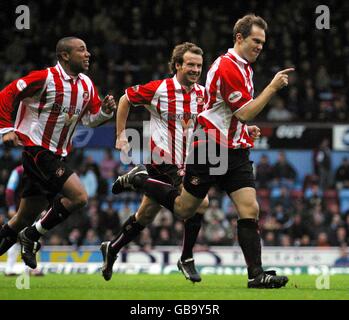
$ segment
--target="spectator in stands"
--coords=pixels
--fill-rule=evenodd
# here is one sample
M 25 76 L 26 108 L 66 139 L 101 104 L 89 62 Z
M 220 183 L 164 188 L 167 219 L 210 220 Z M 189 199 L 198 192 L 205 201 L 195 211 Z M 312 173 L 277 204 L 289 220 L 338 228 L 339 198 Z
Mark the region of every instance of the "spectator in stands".
M 342 244 L 340 248 L 340 257 L 335 260 L 334 267 L 349 267 L 349 255 L 348 248 L 346 244 Z
M 221 222 L 217 218 L 213 218 L 210 222 L 204 225 L 204 231 L 205 237 L 209 245 L 223 245 L 228 243 L 229 241 L 226 237 L 226 231 Z
M 286 109 L 284 100 L 277 96 L 276 96 L 271 103 L 271 107 L 267 115 L 267 120 L 272 121 L 287 121 L 285 122 L 292 120 L 294 116 L 293 115 L 290 111 Z
M 342 189 L 344 184 L 349 184 L 349 159 L 346 157 L 344 157 L 341 164 L 337 169 L 335 173 L 336 187 L 338 190 Z
M 319 233 L 323 233 L 327 234 L 329 231 L 328 218 L 327 218 L 325 213 L 320 204 L 316 204 L 310 211 L 312 216 L 312 221 L 311 226 L 312 226 L 311 230 L 313 239 L 315 239 L 316 240 L 319 234 Z
M 308 107 L 303 109 L 305 110 L 300 111 L 301 118 L 303 118 L 308 121 L 310 121 L 316 118 L 318 110 L 316 97 L 315 90 L 312 84 L 312 81 L 309 79 L 306 83 L 306 84 L 303 95 L 301 99 L 300 106 L 306 106 Z
M 276 162 L 273 166 L 272 172 L 273 178 L 273 185 L 276 186 L 285 186 L 290 188 L 294 185 L 297 175 L 296 171 L 292 165 L 287 161 L 285 153 L 281 151 L 278 155 L 278 158 Z
M 303 111 L 300 110 L 300 107 L 301 103 L 299 97 L 299 92 L 297 87 L 295 86 L 290 86 L 288 91 L 287 108 L 294 116 L 295 117 L 299 118 L 301 114 Z
M 288 234 L 281 234 L 280 236 L 280 240 L 279 245 L 283 247 L 289 247 L 293 245 L 292 240 Z
M 321 247 L 330 247 L 329 241 L 328 240 L 328 236 L 326 232 L 320 232 L 317 236 L 316 242 L 316 246 Z
M 323 193 L 318 184 L 311 184 L 304 192 L 304 196 L 307 207 L 309 209 L 316 207 L 317 205 L 322 206 L 323 202 Z
M 303 221 L 302 215 L 298 213 L 293 217 L 292 222 L 288 230 L 288 233 L 293 240 L 295 245 L 302 245 L 302 241 L 304 244 L 305 239 L 303 239 L 305 235 L 308 236 L 310 242 L 310 232 L 308 224 Z
M 305 247 L 311 246 L 314 244 L 311 242 L 311 238 L 308 234 L 304 234 L 301 239 L 300 242 L 300 246 Z M 297 245 L 297 242 L 294 244 Z
M 124 202 L 124 206 L 120 209 L 118 213 L 119 217 L 119 220 L 122 225 L 127 219 L 128 219 L 131 214 L 132 216 L 132 211 L 130 207 L 128 202 Z
M 269 161 L 269 157 L 265 154 L 262 154 L 260 161 L 257 166 L 256 169 L 256 184 L 257 189 L 260 188 L 268 188 L 270 182 L 272 178 L 272 167 Z
M 68 243 L 76 248 L 77 248 L 81 245 L 83 240 L 82 235 L 79 229 L 78 228 L 74 228 L 70 233 L 68 239 Z
M 209 224 L 213 223 L 216 220 L 220 223 L 224 220 L 225 216 L 224 212 L 220 209 L 220 208 L 218 200 L 214 199 L 210 201 L 209 207 L 206 211 L 204 217 L 204 221 Z
M 6 197 L 5 195 L 6 187 L 11 171 L 8 170 L 8 169 L 0 167 L 0 208 L 6 208 Z
M 156 241 L 158 245 L 173 245 L 174 243 L 172 242 L 170 229 L 167 227 L 160 227 L 159 234 L 158 232 L 158 237 Z
M 3 150 L 3 153 L 1 157 L 0 158 L 1 167 L 2 169 L 6 169 L 9 173 L 10 172 L 16 167 L 16 162 L 11 152 L 11 149 L 7 147 L 6 146 Z
M 275 216 L 271 214 L 267 215 L 269 216 L 266 216 L 265 220 L 262 226 L 265 233 L 269 232 L 270 231 L 274 233 L 275 233 L 275 238 L 277 238 L 281 229 L 281 225 L 280 224 L 277 220 Z
M 58 246 L 65 245 L 67 244 L 61 236 L 61 235 L 55 232 L 53 233 L 52 233 L 49 239 L 48 245 L 53 246 Z
M 93 168 L 94 167 L 90 164 L 85 163 L 81 171 L 80 178 L 80 179 L 87 193 L 88 197 L 88 198 L 92 198 L 96 197 L 98 188 L 98 180 Z
M 183 241 L 183 236 L 184 226 L 182 222 L 178 220 L 177 219 L 174 223 L 173 230 L 173 234 L 172 236 L 176 245 L 181 245 Z
M 332 184 L 331 165 L 331 151 L 329 147 L 329 139 L 325 138 L 321 143 L 318 150 L 315 151 L 314 156 L 314 172 L 319 176 L 320 182 L 320 187 L 322 191 L 326 191 Z
M 282 187 L 274 187 L 271 192 L 270 196 L 271 200 L 271 207 L 275 207 L 279 205 L 287 212 L 291 209 L 292 205 L 292 200 L 290 194 L 290 192 L 288 188 L 284 186 L 280 186 Z
M 276 244 L 275 233 L 271 231 L 268 231 L 265 235 L 263 239 L 263 246 L 275 246 Z
M 282 204 L 278 203 L 277 203 L 273 209 L 272 213 L 276 220 L 280 225 L 280 229 L 283 230 L 289 228 L 292 222 L 288 214 Z
M 119 231 L 121 225 L 120 222 L 120 216 L 116 210 L 115 211 L 113 207 L 113 203 L 110 199 L 107 203 L 107 205 L 106 209 L 105 209 L 100 212 L 99 219 L 99 225 L 98 229 L 100 230 L 99 236 L 101 237 L 107 230 L 111 230 L 115 235 L 117 231 Z
M 236 212 L 235 214 L 230 216 L 228 220 L 229 224 L 230 225 L 226 225 L 224 222 L 223 226 L 225 227 L 226 233 L 227 245 L 231 245 L 238 244 L 237 226 L 238 222 L 238 216 Z
M 139 235 L 139 239 L 138 243 L 142 250 L 148 252 L 152 250 L 153 246 L 153 241 L 149 227 L 146 227 L 143 232 Z
M 339 94 L 335 97 L 334 104 L 334 120 L 336 121 L 340 121 L 342 122 L 348 120 L 348 116 L 347 101 L 346 96 L 343 94 Z
M 100 167 L 100 173 L 102 177 L 102 178 L 107 179 L 111 178 L 109 177 L 114 177 L 114 173 L 117 169 L 119 165 L 119 163 L 115 160 L 113 156 L 112 149 L 108 148 L 109 149 L 105 149 L 104 157 L 100 164 L 99 169 Z
M 84 239 L 82 244 L 85 245 L 99 245 L 100 243 L 100 239 L 96 233 L 94 229 L 89 229 L 86 234 L 85 239 Z

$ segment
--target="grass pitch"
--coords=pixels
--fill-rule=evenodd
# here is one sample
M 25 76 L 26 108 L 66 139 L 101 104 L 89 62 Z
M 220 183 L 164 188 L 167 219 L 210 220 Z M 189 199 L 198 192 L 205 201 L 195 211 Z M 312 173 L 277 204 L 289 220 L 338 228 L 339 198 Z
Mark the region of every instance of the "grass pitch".
M 88 275 L 82 274 L 68 275 L 50 274 L 43 277 L 30 277 L 29 289 L 18 290 L 16 286 L 16 277 L 6 277 L 0 274 L 0 300 L 125 300 L 349 300 L 349 275 L 334 275 L 329 277 L 329 289 L 316 290 L 316 276 L 303 275 L 291 276 L 286 287 L 279 289 L 247 289 L 246 276 L 230 275 L 202 275 L 203 281 L 194 285 L 179 274 L 163 275 L 134 275 L 114 274 L 112 279 L 108 283 L 99 274 Z

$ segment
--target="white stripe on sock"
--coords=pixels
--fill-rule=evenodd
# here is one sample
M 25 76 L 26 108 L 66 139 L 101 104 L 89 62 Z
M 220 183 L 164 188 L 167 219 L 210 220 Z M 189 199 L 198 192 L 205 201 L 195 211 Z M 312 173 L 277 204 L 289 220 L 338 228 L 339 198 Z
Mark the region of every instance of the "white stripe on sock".
M 35 227 L 39 233 L 43 235 L 49 231 L 45 229 L 44 229 L 41 224 L 41 220 L 40 220 L 35 223 Z

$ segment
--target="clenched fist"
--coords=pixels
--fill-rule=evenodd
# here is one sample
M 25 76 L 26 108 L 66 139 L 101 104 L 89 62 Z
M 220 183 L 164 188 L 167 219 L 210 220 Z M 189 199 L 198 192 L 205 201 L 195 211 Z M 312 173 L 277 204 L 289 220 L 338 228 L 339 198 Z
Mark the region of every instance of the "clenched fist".
M 17 135 L 14 131 L 12 131 L 7 133 L 2 136 L 3 144 L 10 147 L 17 146 L 18 146 L 19 143 L 19 139 Z

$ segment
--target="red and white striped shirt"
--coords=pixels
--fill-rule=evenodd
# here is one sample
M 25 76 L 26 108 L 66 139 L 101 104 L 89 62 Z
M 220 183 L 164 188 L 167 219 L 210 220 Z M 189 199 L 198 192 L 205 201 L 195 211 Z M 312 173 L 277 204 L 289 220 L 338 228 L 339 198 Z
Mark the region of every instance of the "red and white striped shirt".
M 252 80 L 253 72 L 251 67 L 248 62 L 239 56 L 233 49 L 229 49 L 227 53 L 217 58 L 208 72 L 206 82 L 206 93 L 204 111 L 198 116 L 198 121 L 209 135 L 218 143 L 227 147 L 235 149 L 253 147 L 253 140 L 249 137 L 247 125 L 239 121 L 234 115 L 239 110 L 248 104 L 253 98 L 254 89 Z
M 74 79 L 66 73 L 59 63 L 55 67 L 51 67 L 44 70 L 34 71 L 26 76 L 14 81 L 6 87 L 0 93 L 0 135 L 14 130 L 19 137 L 20 143 L 24 146 L 41 146 L 53 152 L 58 155 L 65 156 L 70 152 L 72 145 L 72 136 L 79 121 L 81 120 L 83 124 L 92 127 L 96 126 L 107 120 L 112 116 L 103 112 L 101 108 L 101 102 L 96 88 L 89 77 L 81 73 Z M 12 123 L 12 114 L 15 110 L 15 106 L 19 103 L 19 107 L 16 116 L 15 124 Z
M 161 156 L 161 159 L 168 163 L 182 166 L 186 157 L 190 140 L 196 120 L 197 114 L 201 112 L 204 104 L 204 87 L 195 83 L 193 87 L 189 93 L 184 89 L 178 81 L 176 75 L 172 78 L 168 78 L 161 80 L 152 81 L 144 85 L 139 85 L 127 88 L 125 92 L 128 100 L 133 106 L 145 105 L 151 114 L 150 126 L 151 140 L 151 152 Z

